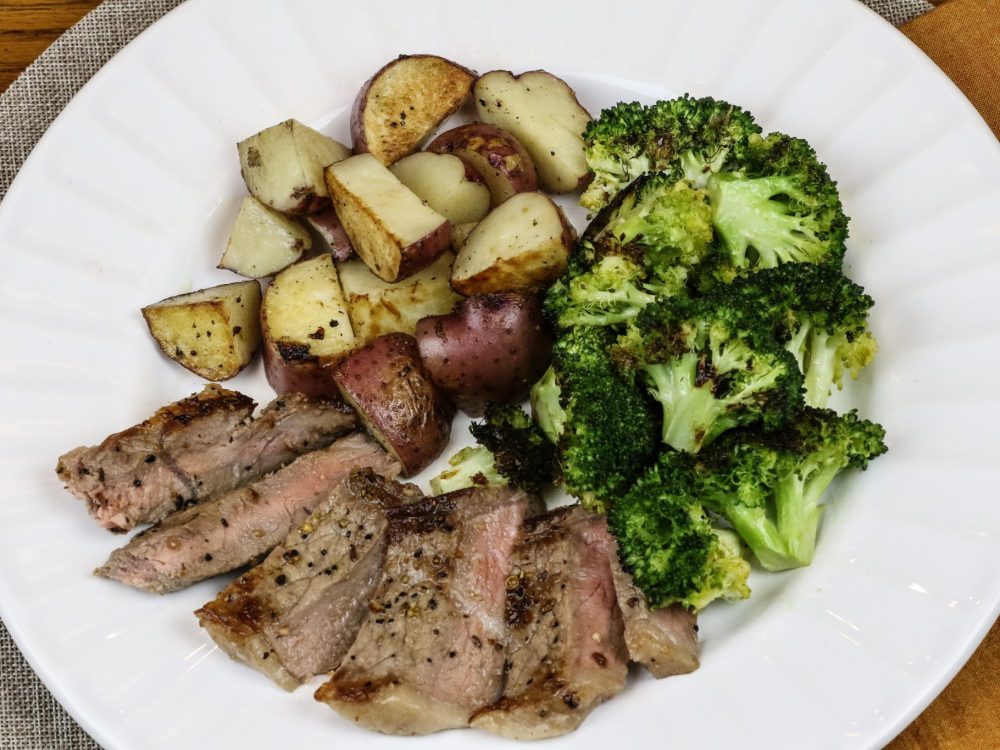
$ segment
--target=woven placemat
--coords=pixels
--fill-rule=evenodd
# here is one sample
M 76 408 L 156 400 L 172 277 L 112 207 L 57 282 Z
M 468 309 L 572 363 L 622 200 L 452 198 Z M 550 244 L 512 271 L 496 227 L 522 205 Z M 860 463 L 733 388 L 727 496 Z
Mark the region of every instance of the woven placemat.
M 180 4 L 181 0 L 108 0 L 86 16 L 45 51 L 0 97 L 0 200 L 4 196 L 23 162 L 52 121 L 81 87 L 119 50 L 153 22 Z M 70 718 L 35 675 L 16 647 L 5 627 L 0 622 L 0 750 L 100 750 L 99 746 Z M 933 8 L 926 0 L 863 0 L 873 9 L 895 25 L 899 25 Z

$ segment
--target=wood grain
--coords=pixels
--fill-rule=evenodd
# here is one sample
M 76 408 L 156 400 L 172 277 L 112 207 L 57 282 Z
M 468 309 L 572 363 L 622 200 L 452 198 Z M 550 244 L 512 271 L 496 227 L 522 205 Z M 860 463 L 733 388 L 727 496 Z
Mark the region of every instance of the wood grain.
M 0 91 L 5 91 L 21 71 L 27 66 L 67 29 L 99 4 L 99 0 L 1 0 L 0 5 Z
M 1000 624 L 996 624 L 968 664 L 935 702 L 889 746 L 887 750 L 983 750 L 1000 747 L 1000 727 L 996 715 L 1000 700 Z M 67 29 L 99 4 L 99 0 L 0 0 L 0 91 L 6 90 L 19 73 Z M 945 15 L 939 9 L 921 18 L 918 28 L 922 30 L 934 29 L 935 15 Z M 997 9 L 996 0 L 967 1 L 962 4 L 974 8 L 980 2 Z M 994 37 L 993 54 L 1000 57 L 1000 39 Z M 908 29 L 911 37 L 920 44 L 920 34 Z

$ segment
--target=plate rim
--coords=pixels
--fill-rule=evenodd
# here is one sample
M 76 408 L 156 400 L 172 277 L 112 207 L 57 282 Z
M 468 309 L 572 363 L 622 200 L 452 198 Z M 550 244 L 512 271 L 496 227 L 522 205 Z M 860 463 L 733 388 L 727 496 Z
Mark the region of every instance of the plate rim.
M 193 9 L 209 5 L 209 0 L 186 0 L 156 20 L 112 56 L 80 89 L 57 115 L 27 156 L 0 203 L 0 225 L 8 222 L 7 197 L 19 194 L 27 178 L 21 179 L 24 173 L 29 172 L 58 130 L 64 127 L 89 93 L 113 70 L 127 65 L 136 48 L 168 25 L 180 23 L 186 14 L 195 13 Z M 871 734 L 869 747 L 881 747 L 896 736 L 919 716 L 963 668 L 1000 617 L 1000 589 L 991 604 L 976 611 L 978 617 L 966 616 L 962 621 L 973 624 L 966 628 L 967 635 L 960 647 L 951 651 L 954 657 L 940 664 L 934 672 L 935 677 L 914 694 L 907 711 L 886 723 L 881 732 Z M 0 597 L 0 617 L 24 658 L 49 692 L 95 741 L 103 747 L 124 750 L 95 718 L 83 710 L 60 676 L 56 665 L 48 663 L 41 653 L 43 649 L 27 631 L 20 618 L 11 611 L 8 597 Z M 866 17 L 870 23 L 883 27 L 885 43 L 896 44 L 909 58 L 908 63 L 920 66 L 923 73 L 934 76 L 952 96 L 948 106 L 962 106 L 964 117 L 990 138 L 996 153 L 1000 155 L 1000 143 L 981 115 L 953 81 L 909 38 L 897 30 L 867 5 L 856 0 L 827 0 L 828 4 L 841 6 L 857 17 Z M 4 576 L 0 573 L 0 589 L 6 588 Z

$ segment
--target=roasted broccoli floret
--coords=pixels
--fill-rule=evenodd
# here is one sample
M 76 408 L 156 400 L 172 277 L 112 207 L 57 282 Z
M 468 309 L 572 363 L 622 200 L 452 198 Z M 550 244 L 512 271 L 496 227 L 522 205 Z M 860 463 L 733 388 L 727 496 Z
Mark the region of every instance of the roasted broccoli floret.
M 557 466 L 554 447 L 528 414 L 516 405 L 502 405 L 489 403 L 485 409 L 484 421 L 471 423 L 470 430 L 476 441 L 492 453 L 496 472 L 511 485 L 532 492 L 538 492 L 553 481 Z
M 816 407 L 824 407 L 833 387 L 841 388 L 845 371 L 857 378 L 858 371 L 873 359 L 878 346 L 868 327 L 868 313 L 874 302 L 861 287 L 846 277 L 835 267 L 811 264 L 791 264 L 743 276 L 734 282 L 731 292 L 744 298 L 744 307 L 769 321 L 777 340 L 795 357 L 804 376 L 806 404 Z
M 711 510 L 725 517 L 754 553 L 764 568 L 774 571 L 807 565 L 812 562 L 822 509 L 821 497 L 834 477 L 846 467 L 864 469 L 869 461 L 886 451 L 884 428 L 876 423 L 859 418 L 854 410 L 841 416 L 832 411 L 806 407 L 780 432 L 766 433 L 753 429 L 731 431 L 693 459 L 695 495 Z
M 550 437 L 555 437 L 559 462 L 565 489 L 591 508 L 603 511 L 607 502 L 632 482 L 648 464 L 656 449 L 656 425 L 654 412 L 639 386 L 626 375 L 619 373 L 608 350 L 615 337 L 609 329 L 578 325 L 564 333 L 554 345 L 552 368 L 532 390 L 532 402 L 538 422 Z
M 750 592 L 747 583 L 750 567 L 740 555 L 740 544 L 733 532 L 714 528 L 697 499 L 694 486 L 690 457 L 673 451 L 665 451 L 657 461 L 608 511 L 609 528 L 618 540 L 621 562 L 655 608 L 677 603 L 698 611 L 716 598 L 735 599 L 747 598 Z
M 737 270 L 752 268 L 770 268 L 786 263 L 828 263 L 839 267 L 844 254 L 848 220 L 843 211 L 836 185 L 808 142 L 777 133 L 764 137 L 752 136 L 735 170 L 710 175 L 706 187 L 712 207 L 714 226 L 718 236 L 721 254 L 714 262 L 716 275 L 725 278 L 727 265 Z
M 775 342 L 771 333 L 742 306 L 740 298 L 723 291 L 709 297 L 693 298 L 679 297 L 647 306 L 615 347 L 616 362 L 625 370 L 638 370 L 663 412 L 662 441 L 675 449 L 695 453 L 730 428 L 759 422 L 767 431 L 782 427 L 802 404 L 802 376 L 793 357 Z
M 429 482 L 434 495 L 475 486 L 513 486 L 532 492 L 538 492 L 554 481 L 557 468 L 554 446 L 546 438 L 542 431 L 519 406 L 487 403 L 483 421 L 470 424 L 470 431 L 479 445 L 461 449 L 449 461 L 449 467 Z
M 565 277 L 556 282 L 548 291 L 544 303 L 545 314 L 558 328 L 565 328 L 578 325 L 606 326 L 625 322 L 637 316 L 642 308 L 656 300 L 656 296 L 643 288 L 643 281 L 647 271 L 641 265 L 623 256 L 611 255 L 605 257 L 590 270 L 571 278 Z
M 464 447 L 449 459 L 449 467 L 433 478 L 429 482 L 433 496 L 476 486 L 503 486 L 507 484 L 507 480 L 497 472 L 493 453 L 484 446 Z
M 704 186 L 708 174 L 722 170 L 733 160 L 740 161 L 749 135 L 761 132 L 749 113 L 728 103 L 710 98 L 694 98 L 686 96 L 645 106 L 635 103 L 620 103 L 605 111 L 584 130 L 585 153 L 589 169 L 594 175 L 592 181 L 581 197 L 580 204 L 595 212 L 610 202 L 615 195 L 633 180 L 646 172 L 671 172 L 675 179 L 685 177 L 698 187 Z
M 688 272 L 706 257 L 713 239 L 711 211 L 705 191 L 695 189 L 685 180 L 676 181 L 666 174 L 645 174 L 625 190 L 591 222 L 577 246 L 569 273 L 550 288 L 545 300 L 546 314 L 557 327 L 580 325 L 615 325 L 629 320 L 657 297 L 685 293 Z

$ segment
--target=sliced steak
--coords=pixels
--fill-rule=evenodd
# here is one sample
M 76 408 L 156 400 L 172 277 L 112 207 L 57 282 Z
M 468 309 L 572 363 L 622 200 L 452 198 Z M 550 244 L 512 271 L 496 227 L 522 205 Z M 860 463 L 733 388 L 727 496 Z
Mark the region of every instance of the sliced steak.
M 55 471 L 71 493 L 87 502 L 88 510 L 102 526 L 116 532 L 127 531 L 142 523 L 158 521 L 169 513 L 221 492 L 228 491 L 276 469 L 302 453 L 324 447 L 355 426 L 355 416 L 349 408 L 338 402 L 312 400 L 295 393 L 275 400 L 255 419 L 250 418 L 256 404 L 248 397 L 210 384 L 200 393 L 164 407 L 140 424 L 108 437 L 98 446 L 76 448 L 60 458 Z
M 358 470 L 340 484 L 323 504 L 257 567 L 241 576 L 195 614 L 219 646 L 236 659 L 260 671 L 289 691 L 314 675 L 335 668 L 352 643 L 367 613 L 373 592 L 381 578 L 388 539 L 386 509 L 421 498 L 418 488 L 385 480 L 371 470 Z
M 384 574 L 370 605 L 372 612 L 362 626 L 357 639 L 330 680 L 316 691 L 316 698 L 359 725 L 384 733 L 414 735 L 465 726 L 475 711 L 498 700 L 502 691 L 506 631 L 505 586 L 512 553 L 525 517 L 538 509 L 538 502 L 520 491 L 503 488 L 475 488 L 424 500 L 389 511 L 389 544 Z
M 505 688 L 502 697 L 478 711 L 471 721 L 472 726 L 515 739 L 540 739 L 572 732 L 597 705 L 619 693 L 625 687 L 628 659 L 624 639 L 624 625 L 617 601 L 608 557 L 610 541 L 603 518 L 571 505 L 527 522 L 524 537 L 515 549 L 507 583 L 506 612 L 509 634 Z
M 630 575 L 622 569 L 619 559 L 617 542 L 612 539 L 609 551 L 612 570 L 619 605 L 624 618 L 626 644 L 630 659 L 643 665 L 657 678 L 692 672 L 699 667 L 696 617 L 678 604 L 651 611 L 645 596 L 635 584 Z
M 354 469 L 368 467 L 390 479 L 398 475 L 402 467 L 372 439 L 360 432 L 334 442 L 326 448 L 302 455 L 283 468 L 248 485 L 168 516 L 156 525 L 136 535 L 126 546 L 114 551 L 96 574 L 151 592 L 166 593 L 183 588 L 201 580 L 233 570 L 256 561 L 286 538 L 291 531 L 305 520 Z

